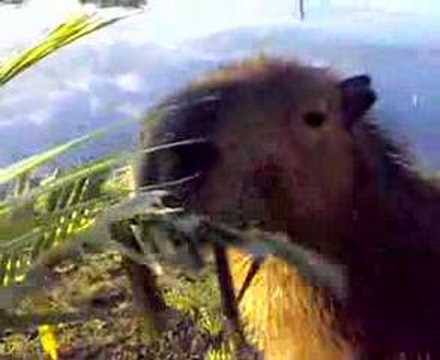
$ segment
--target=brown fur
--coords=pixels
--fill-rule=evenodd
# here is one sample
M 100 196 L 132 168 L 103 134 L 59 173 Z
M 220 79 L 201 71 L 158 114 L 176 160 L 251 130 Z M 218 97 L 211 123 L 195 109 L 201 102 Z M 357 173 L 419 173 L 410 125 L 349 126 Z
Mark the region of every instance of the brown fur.
M 440 215 L 440 189 L 413 171 L 402 150 L 390 141 L 371 118 L 361 117 L 371 104 L 364 98 L 370 89 L 341 90 L 340 79 L 327 70 L 308 67 L 289 61 L 258 59 L 231 66 L 195 82 L 187 89 L 164 102 L 165 115 L 159 123 L 146 124 L 142 139 L 143 147 L 192 138 L 206 138 L 207 144 L 163 153 L 143 160 L 139 180 L 141 185 L 179 178 L 190 172 L 202 171 L 199 180 L 176 192 L 189 209 L 207 214 L 215 219 L 237 225 L 257 220 L 265 230 L 285 232 L 295 241 L 346 267 L 349 287 L 346 301 L 341 303 L 311 284 L 306 283 L 300 273 L 280 260 L 273 258 L 266 260 L 244 297 L 241 306 L 250 329 L 268 359 L 283 360 L 384 359 L 396 357 L 404 351 L 409 358 L 430 352 L 431 359 L 440 358 L 440 286 L 435 279 L 440 272 L 439 250 L 440 230 L 436 217 Z M 239 289 L 248 271 L 250 258 L 236 249 L 229 252 L 235 285 Z M 326 118 L 321 126 L 314 127 L 305 123 L 304 116 L 310 112 L 324 114 Z

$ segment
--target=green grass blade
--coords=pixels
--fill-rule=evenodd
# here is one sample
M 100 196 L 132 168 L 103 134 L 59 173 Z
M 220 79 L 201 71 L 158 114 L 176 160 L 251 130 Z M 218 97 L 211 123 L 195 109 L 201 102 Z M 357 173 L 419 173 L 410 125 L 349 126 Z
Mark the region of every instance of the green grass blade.
M 91 134 L 77 138 L 66 143 L 55 147 L 40 154 L 37 154 L 24 159 L 4 168 L 0 168 L 0 185 L 12 180 L 17 177 L 43 165 L 44 164 L 52 160 L 58 156 L 70 150 L 77 148 L 85 143 L 102 135 L 102 131 L 98 131 Z
M 96 140 L 109 134 L 122 126 L 124 126 L 141 121 L 139 118 L 134 118 L 127 120 L 119 121 L 109 126 L 102 128 L 83 136 L 79 137 L 61 145 L 56 146 L 42 153 L 34 155 L 3 168 L 0 168 L 0 185 L 10 181 L 39 167 L 53 160 L 57 157 L 68 151 L 71 151 L 84 145 L 93 140 Z M 121 159 L 118 161 L 122 161 L 122 158 L 128 159 L 128 154 L 123 154 Z

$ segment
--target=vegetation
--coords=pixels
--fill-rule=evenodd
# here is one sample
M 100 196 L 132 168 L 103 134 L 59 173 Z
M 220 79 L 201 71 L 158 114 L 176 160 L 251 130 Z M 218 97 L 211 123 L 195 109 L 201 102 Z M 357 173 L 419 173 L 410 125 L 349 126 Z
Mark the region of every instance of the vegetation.
M 74 150 L 106 134 L 110 129 L 103 129 L 35 155 L 0 170 L 0 185 L 4 190 L 0 202 L 0 320 L 2 324 L 0 336 L 0 358 L 31 359 L 41 358 L 56 359 L 119 358 L 128 359 L 141 357 L 148 359 L 166 358 L 188 359 L 192 353 L 196 358 L 227 359 L 226 349 L 220 340 L 222 328 L 218 291 L 213 270 L 202 273 L 200 283 L 181 278 L 170 287 L 165 281 L 163 285 L 166 301 L 184 314 L 173 332 L 154 337 L 132 308 L 131 293 L 122 267 L 120 254 L 109 245 L 106 231 L 100 233 L 97 219 L 102 218 L 104 211 L 126 199 L 132 188 L 130 161 L 133 157 L 126 154 L 116 154 L 65 172 L 57 171 L 40 179 L 36 175 L 37 170 L 65 152 Z M 103 19 L 93 15 L 83 15 L 66 21 L 34 47 L 9 59 L 0 66 L 0 84 L 4 84 L 58 49 L 92 32 L 111 24 L 125 16 Z M 210 354 L 210 347 L 216 350 Z
M 238 246 L 261 256 L 275 254 L 294 264 L 314 283 L 341 291 L 343 285 L 333 283 L 333 279 L 341 279 L 338 268 L 329 266 L 323 272 L 308 263 L 309 254 L 301 247 L 287 243 L 284 238 L 252 230 L 241 232 L 190 214 L 185 214 L 182 209 L 168 209 L 154 205 L 154 187 L 134 193 L 131 161 L 136 161 L 139 154 L 117 153 L 75 168 L 37 177 L 37 171 L 60 155 L 86 145 L 125 124 L 125 122 L 115 127 L 99 130 L 18 162 L 0 170 L 0 187 L 5 189 L 0 201 L 0 358 L 23 359 L 45 358 L 50 359 L 216 359 L 255 358 L 255 352 L 239 353 L 237 343 L 225 334 L 220 303 L 220 291 L 209 253 L 211 243 Z M 176 310 L 175 325 L 168 331 L 157 333 L 137 316 L 132 304 L 132 294 L 125 275 L 121 254 L 140 263 L 146 263 L 161 270 L 160 283 L 166 302 Z M 0 65 L 0 84 L 4 84 L 58 49 L 90 33 L 122 19 L 127 15 L 103 19 L 95 15 L 82 15 L 66 21 L 35 46 Z M 150 236 L 137 236 L 143 245 L 141 253 L 135 253 L 113 236 L 110 228 L 115 226 L 139 235 L 140 230 L 157 229 L 165 232 L 167 238 L 159 244 Z M 159 113 L 151 114 L 152 121 L 161 117 Z

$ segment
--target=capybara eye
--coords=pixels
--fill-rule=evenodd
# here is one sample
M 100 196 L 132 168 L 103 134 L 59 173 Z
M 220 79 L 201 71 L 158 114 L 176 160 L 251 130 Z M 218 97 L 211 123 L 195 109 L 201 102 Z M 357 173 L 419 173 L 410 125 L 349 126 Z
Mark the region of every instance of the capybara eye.
M 305 114 L 304 113 L 303 118 L 304 120 L 307 125 L 313 128 L 317 128 L 321 126 L 324 122 L 326 118 L 325 114 L 324 113 L 316 112 L 309 112 Z

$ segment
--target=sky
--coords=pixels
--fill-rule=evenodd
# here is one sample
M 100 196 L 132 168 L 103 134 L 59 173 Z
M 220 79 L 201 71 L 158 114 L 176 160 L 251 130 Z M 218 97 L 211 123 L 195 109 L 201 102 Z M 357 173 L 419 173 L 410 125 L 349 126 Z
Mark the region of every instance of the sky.
M 152 40 L 164 44 L 174 44 L 184 40 L 205 36 L 209 34 L 239 27 L 248 26 L 276 24 L 291 24 L 299 21 L 298 0 L 185 0 L 149 0 L 149 16 L 145 22 L 145 33 L 139 32 Z M 376 19 L 372 22 L 380 23 L 379 32 L 383 27 L 383 23 L 391 23 L 399 29 L 395 32 L 409 34 L 414 33 L 414 37 L 424 37 L 425 26 L 418 26 L 404 27 L 412 24 L 411 20 L 419 23 L 421 18 L 429 18 L 430 26 L 438 22 L 436 18 L 440 18 L 440 1 L 434 0 L 304 0 L 307 19 L 305 26 L 318 26 L 332 27 L 347 32 L 358 32 L 362 37 L 362 32 L 366 32 L 377 37 L 377 31 L 372 27 L 367 25 L 364 29 L 358 29 L 368 16 Z M 403 40 L 393 37 L 396 42 Z
M 131 35 L 135 38 L 142 36 L 142 41 L 147 37 L 152 41 L 169 45 L 184 40 L 240 26 L 283 21 L 288 21 L 292 19 L 292 0 L 271 0 L 271 4 L 267 7 L 267 2 L 260 0 L 186 0 L 149 0 L 145 20 L 143 25 L 138 22 Z M 17 44 L 29 42 L 40 32 L 56 25 L 70 14 L 78 12 L 81 8 L 77 0 L 28 0 L 28 4 L 18 11 L 14 11 L 14 6 L 0 6 L 0 49 L 11 49 Z M 93 11 L 94 7 L 88 4 L 88 10 Z
M 138 32 L 139 24 L 133 33 L 145 35 L 153 41 L 168 45 L 185 40 L 241 26 L 277 23 L 290 23 L 298 18 L 298 0 L 181 0 L 149 0 L 147 10 L 148 15 L 141 27 L 145 32 Z M 71 13 L 78 12 L 81 8 L 77 0 L 28 0 L 28 4 L 19 11 L 11 11 L 13 6 L 0 6 L 0 50 L 28 41 L 41 31 L 54 26 Z M 355 23 L 356 16 L 363 16 L 358 14 L 352 15 L 357 10 L 368 11 L 380 12 L 387 22 L 395 22 L 409 15 L 440 17 L 440 1 L 435 0 L 304 0 L 309 21 L 316 19 L 321 23 L 341 21 L 340 13 L 346 12 L 350 14 L 342 21 Z M 93 5 L 87 5 L 89 10 L 93 9 Z M 418 29 L 407 29 L 408 33 Z M 354 19 L 350 20 L 353 15 Z
M 113 121 L 142 114 L 151 103 L 191 80 L 197 74 L 215 66 L 225 58 L 250 52 L 283 50 L 329 64 L 348 73 L 359 71 L 371 71 L 382 93 L 380 105 L 398 116 L 401 125 L 405 124 L 407 133 L 420 155 L 439 154 L 431 162 L 436 168 L 440 168 L 440 150 L 438 144 L 440 126 L 432 127 L 433 120 L 440 111 L 440 92 L 434 84 L 440 76 L 440 0 L 306 0 L 306 21 L 300 22 L 295 10 L 295 0 L 150 0 L 149 5 L 143 13 L 125 20 L 78 41 L 44 60 L 34 68 L 20 75 L 20 81 L 13 81 L 3 88 L 0 98 L 0 167 L 11 162 L 86 133 Z M 0 57 L 10 55 L 12 50 L 29 45 L 72 13 L 85 10 L 74 0 L 29 0 L 26 6 L 18 10 L 13 6 L 0 6 Z M 205 38 L 221 32 L 211 42 Z M 87 6 L 86 11 L 94 11 L 93 6 Z

